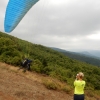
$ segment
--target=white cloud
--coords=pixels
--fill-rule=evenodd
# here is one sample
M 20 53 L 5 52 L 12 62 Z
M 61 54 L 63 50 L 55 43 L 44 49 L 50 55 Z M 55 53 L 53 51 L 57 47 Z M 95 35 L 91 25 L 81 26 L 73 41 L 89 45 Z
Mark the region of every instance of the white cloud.
M 88 38 L 92 40 L 99 40 L 100 42 L 100 31 L 98 31 L 93 34 L 88 35 L 87 38 Z

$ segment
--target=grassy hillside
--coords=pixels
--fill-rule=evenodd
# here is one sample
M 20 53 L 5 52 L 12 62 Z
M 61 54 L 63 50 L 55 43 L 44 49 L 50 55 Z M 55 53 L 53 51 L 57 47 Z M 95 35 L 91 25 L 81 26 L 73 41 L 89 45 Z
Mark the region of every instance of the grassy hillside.
M 65 83 L 69 84 L 71 90 L 73 87 L 73 82 L 75 78 L 75 75 L 80 71 L 82 71 L 85 75 L 85 79 L 87 84 L 86 85 L 86 90 L 90 91 L 91 90 L 93 91 L 92 96 L 97 95 L 100 93 L 100 68 L 99 68 L 96 66 L 95 66 L 85 63 L 75 60 L 72 59 L 67 57 L 61 53 L 58 52 L 46 47 L 41 45 L 33 44 L 29 42 L 19 39 L 4 33 L 0 32 L 0 61 L 13 65 L 18 66 L 20 66 L 20 64 L 23 58 L 26 57 L 32 60 L 33 61 L 31 66 L 31 70 L 40 73 L 48 75 L 52 77 L 54 77 L 58 79 L 63 82 L 67 82 Z
M 54 90 L 50 88 L 50 86 L 54 86 L 59 84 L 62 88 L 66 85 L 65 84 L 60 82 L 59 80 L 55 79 L 52 78 L 46 75 L 39 74 L 35 72 L 31 72 L 27 71 L 25 73 L 21 70 L 18 70 L 18 68 L 8 64 L 2 63 L 0 61 L 0 100 L 62 100 L 62 96 L 63 98 L 63 100 L 73 100 L 73 93 L 72 95 L 63 91 Z M 96 99 L 96 98 L 94 99 L 92 96 L 91 100 L 97 100 Z M 51 85 L 52 84 L 54 85 Z

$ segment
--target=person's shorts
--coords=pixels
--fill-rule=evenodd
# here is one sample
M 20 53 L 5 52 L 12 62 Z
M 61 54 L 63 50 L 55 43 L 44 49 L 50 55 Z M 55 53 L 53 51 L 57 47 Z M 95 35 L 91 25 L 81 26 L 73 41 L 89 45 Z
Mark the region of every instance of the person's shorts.
M 84 94 L 78 95 L 79 94 L 74 94 L 74 100 L 84 100 Z

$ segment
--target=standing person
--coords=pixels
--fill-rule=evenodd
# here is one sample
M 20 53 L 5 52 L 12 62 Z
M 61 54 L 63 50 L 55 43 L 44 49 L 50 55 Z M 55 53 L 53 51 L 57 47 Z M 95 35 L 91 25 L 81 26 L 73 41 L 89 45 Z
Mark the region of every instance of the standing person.
M 32 62 L 33 61 L 28 59 L 27 62 L 27 70 L 31 71 L 29 70 L 31 70 L 30 67 L 30 66 Z
M 79 72 L 76 76 L 76 80 L 74 81 L 74 85 L 75 89 L 74 90 L 74 100 L 84 100 L 84 88 L 86 83 L 83 79 L 84 75 L 82 72 Z
M 33 61 L 26 58 L 21 62 L 21 68 L 26 68 L 24 69 L 30 70 L 30 65 L 32 62 Z

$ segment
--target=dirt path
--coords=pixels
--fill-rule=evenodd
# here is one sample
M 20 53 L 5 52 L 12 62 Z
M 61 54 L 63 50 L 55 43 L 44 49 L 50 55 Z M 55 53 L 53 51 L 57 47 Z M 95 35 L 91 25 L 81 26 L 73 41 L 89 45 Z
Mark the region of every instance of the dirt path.
M 24 73 L 20 69 L 18 72 L 18 67 L 14 67 L 3 63 L 0 63 L 0 100 L 73 100 L 73 96 L 67 94 L 67 93 L 59 91 L 50 90 L 46 89 L 42 83 L 41 82 L 42 78 L 46 76 L 44 76 L 40 75 L 36 73 L 28 72 L 28 71 Z

